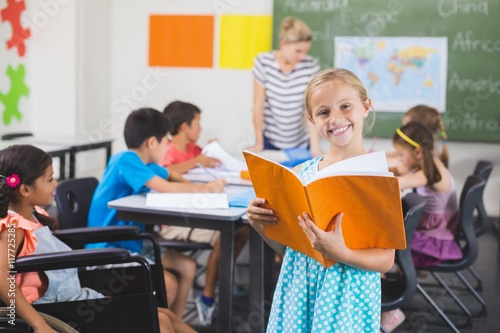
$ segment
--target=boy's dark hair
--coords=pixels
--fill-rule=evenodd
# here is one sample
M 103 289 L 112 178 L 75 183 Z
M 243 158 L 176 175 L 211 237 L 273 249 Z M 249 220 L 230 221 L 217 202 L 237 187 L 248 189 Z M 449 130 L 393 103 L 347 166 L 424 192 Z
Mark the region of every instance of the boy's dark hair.
M 179 101 L 174 101 L 166 106 L 163 112 L 167 117 L 170 121 L 172 128 L 171 135 L 175 135 L 178 134 L 181 125 L 184 123 L 191 125 L 192 120 L 194 119 L 196 115 L 201 113 L 201 110 L 196 106 L 190 103 Z
M 16 202 L 18 199 L 15 193 L 21 184 L 32 186 L 38 177 L 43 176 L 48 166 L 52 164 L 52 157 L 42 150 L 36 147 L 29 145 L 12 145 L 0 151 L 0 175 L 4 176 L 0 178 L 0 218 L 7 216 L 8 208 L 10 202 Z M 38 213 L 34 210 L 34 214 L 40 223 L 47 225 L 53 230 L 57 227 L 57 220 Z M 4 177 L 8 177 L 16 173 L 20 180 L 20 184 L 14 188 L 8 186 Z
M 124 132 L 124 136 L 125 142 L 128 148 L 139 148 L 145 141 L 151 137 L 155 137 L 160 142 L 163 138 L 170 130 L 170 125 L 168 119 L 158 110 L 151 108 L 142 108 L 132 112 L 128 117 L 125 123 Z

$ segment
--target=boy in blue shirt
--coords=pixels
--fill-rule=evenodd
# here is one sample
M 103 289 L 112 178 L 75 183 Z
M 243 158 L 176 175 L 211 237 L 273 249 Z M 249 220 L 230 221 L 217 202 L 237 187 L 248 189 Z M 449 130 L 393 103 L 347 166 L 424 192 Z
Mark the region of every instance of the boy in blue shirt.
M 138 226 L 144 231 L 144 224 L 118 220 L 116 210 L 106 207 L 109 201 L 132 195 L 154 190 L 158 192 L 222 192 L 224 188 L 224 183 L 221 179 L 204 184 L 194 184 L 189 182 L 177 173 L 171 172 L 159 165 L 165 153 L 167 145 L 167 133 L 169 129 L 168 119 L 159 111 L 149 108 L 144 108 L 132 112 L 125 121 L 124 136 L 128 150 L 119 153 L 111 157 L 100 182 L 94 193 L 89 213 L 88 227 L 115 226 L 119 225 Z M 165 268 L 171 269 L 179 273 L 179 281 L 168 271 L 164 271 L 168 302 L 170 309 L 177 315 L 181 317 L 184 311 L 184 307 L 192 284 L 196 267 L 192 259 L 174 251 L 167 251 L 163 256 L 162 261 Z M 113 247 L 125 248 L 133 253 L 142 253 L 142 241 L 122 241 L 110 243 L 98 243 L 87 246 L 92 248 Z

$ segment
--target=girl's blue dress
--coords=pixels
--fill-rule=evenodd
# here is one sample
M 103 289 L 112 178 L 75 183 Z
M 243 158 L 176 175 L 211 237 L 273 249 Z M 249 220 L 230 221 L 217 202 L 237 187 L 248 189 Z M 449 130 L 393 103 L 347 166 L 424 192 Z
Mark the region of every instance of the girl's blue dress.
M 327 269 L 317 261 L 290 248 L 286 248 L 278 282 L 274 294 L 267 332 L 307 333 L 334 332 L 348 333 L 373 332 L 380 332 L 380 315 L 381 297 L 380 274 L 376 272 L 370 272 L 358 269 L 341 263 L 337 263 Z M 318 164 L 322 157 L 305 162 L 299 172 L 299 176 L 305 182 L 318 172 Z

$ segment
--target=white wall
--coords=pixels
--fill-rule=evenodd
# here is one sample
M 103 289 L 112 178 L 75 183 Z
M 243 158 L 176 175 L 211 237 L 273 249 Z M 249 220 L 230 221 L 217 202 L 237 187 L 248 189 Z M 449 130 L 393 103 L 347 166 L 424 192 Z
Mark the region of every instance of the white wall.
M 33 132 L 38 135 L 49 135 L 55 133 L 66 135 L 75 133 L 78 121 L 77 85 L 78 55 L 78 3 L 74 1 L 61 0 L 55 1 L 40 1 L 28 0 L 27 6 L 29 10 L 26 14 L 25 18 L 30 26 L 32 35 L 29 46 L 32 52 L 31 61 L 31 93 L 30 97 Z
M 132 109 L 142 106 L 149 106 L 161 109 L 172 100 L 179 99 L 194 103 L 202 109 L 202 124 L 203 130 L 200 141 L 202 145 L 210 138 L 218 138 L 224 147 L 233 154 L 237 154 L 245 147 L 254 143 L 251 119 L 252 95 L 252 78 L 249 70 L 164 68 L 151 68 L 147 66 L 148 52 L 148 18 L 150 14 L 218 14 L 221 9 L 234 14 L 252 14 L 271 15 L 273 5 L 271 0 L 117 0 L 56 0 L 66 3 L 37 41 L 36 67 L 37 81 L 33 84 L 38 114 L 34 125 L 36 133 L 48 130 L 85 132 L 89 138 L 109 134 L 115 136 L 114 152 L 124 149 L 122 131 L 125 118 Z M 457 188 L 461 189 L 466 176 L 472 172 L 477 161 L 483 159 L 493 161 L 495 166 L 484 196 L 487 212 L 493 216 L 499 216 L 500 188 L 500 144 L 464 143 L 451 142 L 450 146 L 450 168 L 457 181 Z M 97 162 L 80 161 L 78 176 L 90 174 L 98 176 L 102 173 L 102 155 L 88 154 Z M 379 139 L 376 148 L 393 150 L 389 140 Z M 219 46 L 216 33 L 215 49 Z

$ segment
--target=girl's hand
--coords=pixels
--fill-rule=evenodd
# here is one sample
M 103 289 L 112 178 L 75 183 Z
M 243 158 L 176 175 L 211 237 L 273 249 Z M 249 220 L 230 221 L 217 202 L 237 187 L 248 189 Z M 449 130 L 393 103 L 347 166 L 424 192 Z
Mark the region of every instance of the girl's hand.
M 273 225 L 277 223 L 278 219 L 273 210 L 266 208 L 260 207 L 267 201 L 262 198 L 254 198 L 249 204 L 247 210 L 247 214 L 250 225 L 258 232 L 262 235 L 263 229 L 263 225 Z
M 204 189 L 206 192 L 217 193 L 223 192 L 225 184 L 225 181 L 221 179 L 217 179 L 215 180 L 210 182 L 203 185 L 202 185 Z
M 338 262 L 344 262 L 345 254 L 346 250 L 348 249 L 345 243 L 342 232 L 342 221 L 343 213 L 337 214 L 334 218 L 334 229 L 330 232 L 326 232 L 318 228 L 307 213 L 303 213 L 303 216 L 298 216 L 299 224 L 310 241 L 313 248 L 318 251 Z

